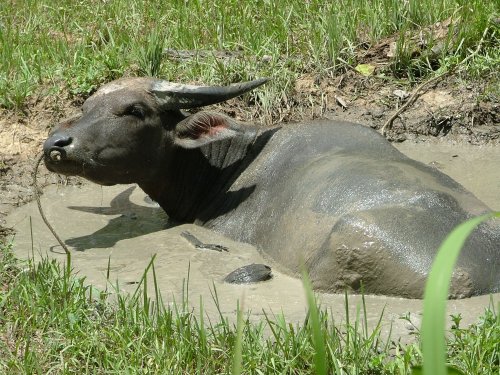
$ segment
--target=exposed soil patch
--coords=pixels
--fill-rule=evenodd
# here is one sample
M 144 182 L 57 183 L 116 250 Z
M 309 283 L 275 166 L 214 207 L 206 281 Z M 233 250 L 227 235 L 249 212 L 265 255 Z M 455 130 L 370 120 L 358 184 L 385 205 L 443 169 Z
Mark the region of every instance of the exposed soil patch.
M 264 123 L 300 121 L 312 118 L 325 117 L 361 123 L 379 130 L 386 121 L 409 96 L 411 89 L 392 81 L 372 76 L 366 77 L 350 69 L 344 74 L 336 76 L 303 75 L 297 79 L 294 93 L 283 100 L 280 106 L 266 112 L 260 106 L 235 99 L 216 108 L 238 119 L 250 121 L 260 121 Z M 433 86 L 428 87 L 408 109 L 396 119 L 386 138 L 392 141 L 416 140 L 421 141 L 437 138 L 479 145 L 500 145 L 500 101 L 492 94 L 487 82 L 465 83 L 456 77 L 451 76 Z M 33 97 L 23 113 L 4 110 L 0 110 L 0 237 L 7 233 L 4 218 L 12 209 L 33 199 L 33 191 L 31 185 L 34 162 L 50 129 L 64 118 L 68 118 L 78 113 L 83 99 L 60 96 Z M 61 179 L 40 167 L 39 181 L 42 186 Z M 63 178 L 66 183 L 82 183 L 80 179 Z
M 465 85 L 453 76 L 425 90 L 410 107 L 397 118 L 387 136 L 390 141 L 419 140 L 445 136 L 450 140 L 478 144 L 500 144 L 500 108 L 498 99 L 484 94 L 488 84 L 482 83 Z M 298 80 L 296 85 L 299 101 L 308 102 L 312 96 L 316 106 L 310 105 L 312 117 L 328 116 L 332 118 L 353 121 L 368 125 L 379 130 L 387 120 L 408 98 L 411 92 L 408 88 L 373 77 L 364 78 L 352 71 L 332 79 L 315 80 L 311 77 L 305 77 Z

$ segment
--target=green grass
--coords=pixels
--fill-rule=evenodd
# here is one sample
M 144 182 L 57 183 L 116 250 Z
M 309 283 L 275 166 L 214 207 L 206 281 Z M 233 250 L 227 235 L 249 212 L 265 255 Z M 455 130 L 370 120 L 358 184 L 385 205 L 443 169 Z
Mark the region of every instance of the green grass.
M 103 83 L 124 75 L 155 75 L 174 81 L 222 84 L 263 76 L 270 76 L 274 78 L 265 98 L 276 106 L 293 90 L 295 78 L 303 73 L 334 74 L 358 63 L 365 48 L 376 43 L 380 38 L 400 32 L 398 52 L 386 69 L 385 76 L 405 77 L 413 81 L 427 75 L 440 68 L 447 69 L 471 53 L 485 34 L 481 50 L 465 69 L 479 77 L 495 75 L 499 60 L 499 21 L 493 21 L 500 13 L 499 2 L 494 0 L 409 0 L 346 0 L 331 2 L 312 0 L 251 0 L 243 2 L 232 0 L 156 1 L 122 0 L 100 1 L 70 1 L 27 0 L 23 1 L 2 1 L 0 5 L 0 106 L 21 109 L 30 95 L 63 91 L 85 97 Z M 420 28 L 451 18 L 454 25 L 435 56 L 427 52 L 414 54 Z M 190 51 L 188 58 L 172 59 L 163 54 L 164 49 Z M 425 30 L 422 35 L 431 47 L 435 42 Z M 219 51 L 228 51 L 231 57 L 221 58 Z
M 378 325 L 370 332 L 366 326 L 364 303 L 359 307 L 360 313 L 354 318 L 347 316 L 345 323 L 335 323 L 329 313 L 317 306 L 309 288 L 310 314 L 304 325 L 290 322 L 282 315 L 266 315 L 264 320 L 252 324 L 244 314 L 242 305 L 237 306 L 238 316 L 235 323 L 229 322 L 235 319 L 219 313 L 219 317 L 205 317 L 202 303 L 199 311 L 192 310 L 188 300 L 188 279 L 186 283 L 186 296 L 176 304 L 166 307 L 155 282 L 154 258 L 150 263 L 136 292 L 128 295 L 106 291 L 99 291 L 86 284 L 84 279 L 69 274 L 55 261 L 46 259 L 37 264 L 14 259 L 9 245 L 1 248 L 0 275 L 0 373 L 60 374 L 67 373 L 91 374 L 156 373 L 310 374 L 319 373 L 352 374 L 410 374 L 411 368 L 421 362 L 419 343 L 403 346 L 382 338 Z M 499 369 L 498 338 L 500 334 L 500 319 L 497 311 L 489 308 L 476 324 L 464 329 L 459 327 L 460 317 L 452 317 L 455 326 L 447 343 L 448 362 L 468 373 L 497 374 Z M 152 281 L 154 286 L 154 295 L 150 296 L 144 292 Z M 213 299 L 217 305 L 217 291 L 213 288 Z M 349 301 L 346 296 L 346 312 Z

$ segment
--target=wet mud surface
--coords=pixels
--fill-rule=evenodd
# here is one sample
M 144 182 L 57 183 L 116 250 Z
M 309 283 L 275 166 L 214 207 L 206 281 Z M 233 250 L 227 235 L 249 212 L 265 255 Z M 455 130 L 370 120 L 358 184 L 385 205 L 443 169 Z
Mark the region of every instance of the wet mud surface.
M 196 309 L 201 299 L 208 316 L 216 317 L 218 313 L 212 296 L 216 288 L 222 313 L 234 319 L 238 299 L 243 302 L 244 309 L 251 311 L 251 320 L 263 319 L 263 313 L 278 314 L 283 312 L 289 322 L 303 322 L 306 315 L 306 303 L 301 281 L 282 274 L 251 245 L 235 242 L 203 228 L 192 225 L 178 225 L 168 219 L 161 209 L 148 200 L 139 187 L 129 186 L 103 187 L 88 183 L 78 184 L 78 179 L 68 185 L 56 184 L 51 175 L 45 183 L 49 183 L 42 197 L 42 204 L 48 219 L 72 251 L 72 265 L 79 276 L 85 276 L 88 282 L 101 289 L 112 289 L 111 283 L 126 292 L 134 291 L 153 256 L 157 280 L 165 303 L 180 302 L 188 291 L 190 304 Z M 494 209 L 500 209 L 500 146 L 477 147 L 462 145 L 458 147 L 447 143 L 406 143 L 397 146 L 400 150 L 412 157 L 435 166 L 456 179 Z M 20 258 L 47 256 L 65 262 L 66 256 L 41 219 L 34 201 L 15 210 L 6 218 L 7 225 L 16 231 L 14 252 Z M 417 328 L 421 321 L 422 303 L 418 300 L 378 296 L 366 296 L 368 326 L 375 327 L 383 311 L 382 332 L 385 336 L 392 330 L 392 338 L 408 341 L 414 338 L 415 326 L 400 317 L 409 316 Z M 235 269 L 253 263 L 264 263 L 273 267 L 273 278 L 269 281 L 248 285 L 225 284 L 223 279 Z M 500 294 L 450 301 L 448 305 L 449 314 L 462 314 L 462 324 L 472 323 L 492 301 L 496 304 L 500 299 Z M 345 321 L 344 295 L 318 294 L 322 305 L 330 310 L 337 322 Z M 222 245 L 228 248 L 228 252 L 197 249 L 180 234 L 187 230 L 203 242 Z M 361 306 L 361 296 L 349 296 L 352 318 Z M 106 279 L 108 260 L 110 261 L 110 278 Z
M 396 148 L 411 158 L 432 166 L 453 178 L 492 209 L 500 211 L 500 145 L 493 145 L 475 146 L 468 144 L 462 144 L 450 143 L 446 141 L 429 141 L 420 143 L 410 142 L 406 142 L 395 144 Z

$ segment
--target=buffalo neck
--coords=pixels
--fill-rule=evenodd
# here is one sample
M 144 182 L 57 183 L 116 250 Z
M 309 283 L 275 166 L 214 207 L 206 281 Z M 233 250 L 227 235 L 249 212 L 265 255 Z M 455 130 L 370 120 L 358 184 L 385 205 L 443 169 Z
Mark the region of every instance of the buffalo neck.
M 254 127 L 246 126 L 244 131 L 240 131 L 236 137 L 217 141 L 195 149 L 187 149 L 176 147 L 171 158 L 165 163 L 162 176 L 155 181 L 140 184 L 141 188 L 165 210 L 172 219 L 183 222 L 205 221 L 222 213 L 221 210 L 229 210 L 228 200 L 224 198 L 232 184 L 265 145 L 274 131 L 266 131 L 261 133 Z M 236 205 L 248 196 L 248 192 L 242 192 L 242 197 L 236 197 L 232 194 L 231 205 Z

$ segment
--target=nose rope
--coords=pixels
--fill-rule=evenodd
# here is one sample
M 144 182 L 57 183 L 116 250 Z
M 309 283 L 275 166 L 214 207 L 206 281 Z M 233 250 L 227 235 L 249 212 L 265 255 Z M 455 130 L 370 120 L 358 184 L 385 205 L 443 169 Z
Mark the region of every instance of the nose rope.
M 33 174 L 33 184 L 35 196 L 40 214 L 44 222 L 55 238 L 64 250 L 66 254 L 66 258 L 67 262 L 66 267 L 66 271 L 69 273 L 71 269 L 71 254 L 68 248 L 60 238 L 56 232 L 47 219 L 42 208 L 40 198 L 40 190 L 38 186 L 37 179 L 38 168 L 45 154 L 41 153 L 37 159 L 34 169 Z

